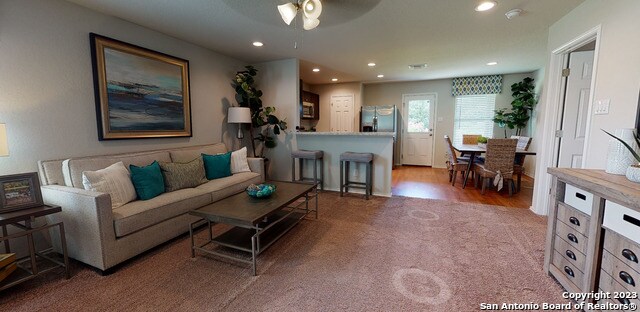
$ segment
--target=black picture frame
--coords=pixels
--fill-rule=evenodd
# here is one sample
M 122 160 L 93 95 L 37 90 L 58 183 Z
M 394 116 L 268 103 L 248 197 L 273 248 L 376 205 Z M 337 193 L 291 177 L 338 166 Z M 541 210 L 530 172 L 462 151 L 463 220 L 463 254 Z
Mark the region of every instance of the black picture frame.
M 185 137 L 192 137 L 189 67 L 190 61 L 93 33 L 90 33 L 90 42 L 93 71 L 98 140 Z
M 0 176 L 0 213 L 42 206 L 43 202 L 38 175 L 36 172 L 26 173 Z

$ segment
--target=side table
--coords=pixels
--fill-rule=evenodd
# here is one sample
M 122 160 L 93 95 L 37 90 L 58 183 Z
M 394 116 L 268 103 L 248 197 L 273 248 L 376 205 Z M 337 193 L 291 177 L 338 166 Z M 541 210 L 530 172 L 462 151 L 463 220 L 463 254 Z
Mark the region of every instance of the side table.
M 65 270 L 65 278 L 70 278 L 69 266 L 63 222 L 35 227 L 32 226 L 36 218 L 62 211 L 60 206 L 53 206 L 45 205 L 37 207 L 10 212 L 0 214 L 0 225 L 2 228 L 2 233 L 0 237 L 0 242 L 4 242 L 5 252 L 11 253 L 9 240 L 26 236 L 29 250 L 29 255 L 16 260 L 18 270 L 14 272 L 7 278 L 0 282 L 0 291 L 36 277 L 62 266 Z M 34 244 L 33 233 L 40 232 L 57 226 L 59 229 L 60 238 L 63 254 L 60 260 L 57 253 L 53 252 L 53 248 L 37 251 Z M 9 235 L 7 229 L 8 224 L 23 231 Z

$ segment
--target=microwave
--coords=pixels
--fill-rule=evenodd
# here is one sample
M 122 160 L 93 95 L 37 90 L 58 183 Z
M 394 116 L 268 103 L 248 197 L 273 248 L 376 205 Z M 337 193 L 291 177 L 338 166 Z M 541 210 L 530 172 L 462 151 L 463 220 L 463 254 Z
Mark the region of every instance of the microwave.
M 302 105 L 302 117 L 305 118 L 315 118 L 315 115 L 314 104 L 309 102 L 303 102 Z

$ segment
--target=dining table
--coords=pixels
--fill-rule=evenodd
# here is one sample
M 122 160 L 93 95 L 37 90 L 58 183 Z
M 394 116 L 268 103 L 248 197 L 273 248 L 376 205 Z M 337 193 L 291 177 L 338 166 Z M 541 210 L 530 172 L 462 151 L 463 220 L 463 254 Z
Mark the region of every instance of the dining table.
M 465 187 L 476 156 L 477 155 L 481 154 L 486 152 L 486 145 L 470 144 L 463 144 L 452 144 L 455 150 L 463 154 L 469 154 L 469 160 L 467 170 L 466 170 L 462 187 L 464 189 Z M 536 152 L 517 148 L 516 151 L 516 155 L 536 155 Z

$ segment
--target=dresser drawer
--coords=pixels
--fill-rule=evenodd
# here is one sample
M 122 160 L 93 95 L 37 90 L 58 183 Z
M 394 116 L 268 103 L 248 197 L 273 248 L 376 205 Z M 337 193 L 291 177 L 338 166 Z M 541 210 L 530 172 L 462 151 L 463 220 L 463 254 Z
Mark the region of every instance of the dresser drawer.
M 586 236 L 588 232 L 590 217 L 576 209 L 562 203 L 558 203 L 557 219 L 561 221 L 578 232 Z
M 603 248 L 609 252 L 619 260 L 629 266 L 636 271 L 640 273 L 639 255 L 640 257 L 640 245 L 610 230 L 606 230 L 604 236 L 604 246 Z
M 567 225 L 560 221 L 556 221 L 556 233 L 559 237 L 582 253 L 586 255 L 587 243 L 587 238 L 583 235 L 571 228 Z
M 602 271 L 607 273 L 617 282 L 621 285 L 625 287 L 629 291 L 640 292 L 640 288 L 638 284 L 640 281 L 640 274 L 618 259 L 609 252 L 605 250 L 602 255 Z
M 610 201 L 605 201 L 605 208 L 603 226 L 610 230 L 614 231 L 632 241 L 640 245 L 640 212 L 628 208 Z
M 564 204 L 565 203 L 590 216 L 592 208 L 593 202 L 593 194 L 576 187 L 569 184 L 565 184 Z
M 579 270 L 575 266 L 562 256 L 559 252 L 555 252 L 553 258 L 552 263 L 572 284 L 577 285 L 577 289 L 582 290 L 583 284 L 583 272 Z
M 616 281 L 612 279 L 612 278 L 608 273 L 601 269 L 600 274 L 599 287 L 605 292 L 611 293 L 611 302 L 620 304 L 621 303 L 633 303 L 640 307 L 640 302 L 637 298 L 633 299 L 620 299 L 614 298 L 615 293 L 625 293 L 629 291 Z
M 566 259 L 571 263 L 575 265 L 580 271 L 584 272 L 585 262 L 585 255 L 572 246 L 560 237 L 556 236 L 554 240 L 554 249 L 559 253 Z

